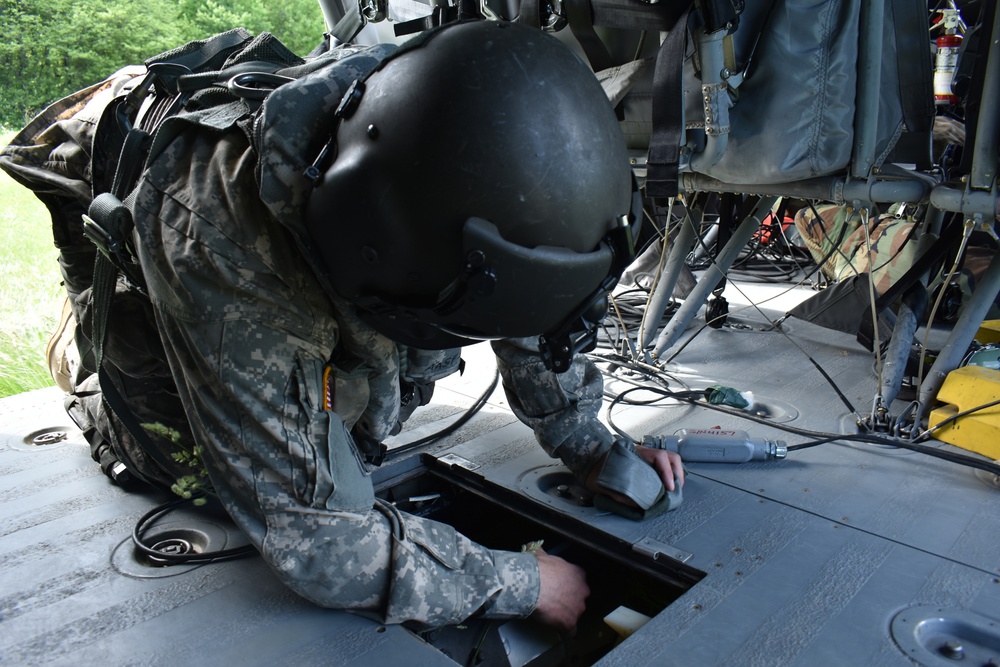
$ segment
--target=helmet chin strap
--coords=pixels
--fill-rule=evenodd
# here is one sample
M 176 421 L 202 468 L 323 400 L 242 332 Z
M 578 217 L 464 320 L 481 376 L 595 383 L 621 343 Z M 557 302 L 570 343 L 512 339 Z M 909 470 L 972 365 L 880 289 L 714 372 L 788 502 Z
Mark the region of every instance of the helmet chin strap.
M 613 253 L 613 260 L 609 274 L 595 292 L 556 329 L 539 337 L 539 348 L 546 368 L 557 373 L 566 372 L 575 354 L 591 351 L 596 347 L 598 328 L 606 312 L 608 300 L 621 274 L 635 258 L 634 236 L 641 222 L 643 213 L 642 198 L 634 172 L 632 178 L 632 197 L 630 214 L 621 216 L 618 226 L 611 230 L 605 238 Z
M 635 256 L 634 239 L 628 216 L 621 216 L 620 224 L 604 238 L 613 251 L 613 260 L 609 274 L 591 296 L 587 299 L 556 329 L 539 336 L 539 347 L 543 362 L 547 369 L 557 373 L 566 372 L 575 354 L 592 351 L 596 346 L 598 328 L 607 310 L 608 299 L 621 274 Z M 636 221 L 641 220 L 642 208 L 641 195 L 635 187 L 633 194 L 631 217 Z
M 544 365 L 548 370 L 558 373 L 566 372 L 575 354 L 590 351 L 596 347 L 598 327 L 606 309 L 608 295 L 618 280 L 610 276 L 595 293 L 592 300 L 585 301 L 585 306 L 580 308 L 555 330 L 539 337 L 539 348 Z M 591 319 L 597 306 L 603 302 L 605 307 L 601 314 L 597 316 L 597 320 Z

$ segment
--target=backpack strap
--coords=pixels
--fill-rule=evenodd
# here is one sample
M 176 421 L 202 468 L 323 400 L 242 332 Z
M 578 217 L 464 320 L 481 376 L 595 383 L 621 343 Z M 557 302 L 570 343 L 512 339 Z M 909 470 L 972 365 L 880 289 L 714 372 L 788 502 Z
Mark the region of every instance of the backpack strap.
M 614 63 L 611 55 L 603 42 L 596 32 L 592 5 L 590 0 L 564 0 L 564 8 L 570 30 L 583 50 L 592 68 L 596 72 L 612 67 Z
M 97 248 L 92 286 L 92 325 L 91 338 L 100 388 L 105 407 L 114 415 L 143 450 L 165 470 L 172 466 L 159 451 L 110 377 L 104 365 L 104 353 L 119 274 L 143 291 L 144 281 L 132 241 L 134 225 L 130 206 L 135 195 L 137 184 L 153 145 L 153 137 L 160 125 L 184 106 L 194 91 L 218 84 L 219 76 L 202 77 L 198 72 L 207 67 L 221 67 L 229 56 L 252 39 L 244 29 L 236 29 L 202 42 L 191 43 L 147 61 L 148 73 L 135 88 L 112 104 L 102 118 L 98 128 L 111 136 L 94 152 L 115 166 L 109 191 L 102 192 L 104 184 L 95 182 L 95 196 L 83 218 L 83 230 Z M 106 185 L 107 163 L 104 172 Z

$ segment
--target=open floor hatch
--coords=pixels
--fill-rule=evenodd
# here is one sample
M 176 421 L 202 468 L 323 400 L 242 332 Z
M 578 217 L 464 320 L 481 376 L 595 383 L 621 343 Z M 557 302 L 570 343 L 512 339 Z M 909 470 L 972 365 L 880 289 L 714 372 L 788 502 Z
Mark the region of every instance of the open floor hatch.
M 413 629 L 417 635 L 459 664 L 512 667 L 554 665 L 591 665 L 609 652 L 645 620 L 658 614 L 705 575 L 673 559 L 641 555 L 630 543 L 597 530 L 588 524 L 488 482 L 466 469 L 446 467 L 439 469 L 423 469 L 379 489 L 376 494 L 406 512 L 450 524 L 466 536 L 489 548 L 517 551 L 530 542 L 541 540 L 545 551 L 583 567 L 592 592 L 574 637 L 561 637 L 556 632 L 532 620 L 471 620 L 462 625 L 429 630 Z M 617 631 L 603 619 L 615 611 L 612 621 Z M 625 618 L 625 629 L 615 620 Z

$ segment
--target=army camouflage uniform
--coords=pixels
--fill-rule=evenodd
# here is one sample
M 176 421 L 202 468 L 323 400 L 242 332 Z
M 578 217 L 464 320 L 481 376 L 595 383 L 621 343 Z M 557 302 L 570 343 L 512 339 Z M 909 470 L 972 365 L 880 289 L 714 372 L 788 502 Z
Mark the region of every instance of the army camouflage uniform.
M 369 612 L 388 622 L 455 623 L 475 614 L 496 618 L 521 617 L 533 611 L 539 596 L 539 571 L 534 555 L 485 549 L 443 524 L 406 514 L 375 497 L 361 450 L 393 433 L 415 405 L 401 409 L 401 385 L 422 388 L 417 402 L 428 399 L 433 381 L 458 369 L 459 351 L 429 352 L 403 348 L 370 328 L 325 284 L 302 220 L 309 183 L 302 175 L 329 136 L 331 115 L 350 82 L 372 69 L 391 47 L 344 48 L 301 67 L 315 72 L 277 88 L 258 112 L 237 103 L 165 121 L 132 205 L 139 258 L 152 306 L 132 324 L 152 315 L 164 347 L 149 351 L 145 368 L 135 361 L 114 375 L 140 422 L 166 428 L 148 429 L 161 452 L 142 452 L 93 396 L 79 397 L 96 429 L 111 439 L 120 457 L 148 478 L 166 482 L 185 474 L 185 467 L 164 454 L 198 443 L 212 488 L 282 582 L 318 605 Z M 507 340 L 493 343 L 512 410 L 532 429 L 543 448 L 581 476 L 611 447 L 612 436 L 596 417 L 602 401 L 602 378 L 587 359 L 577 358 L 568 372 L 559 375 L 546 371 L 532 340 Z M 51 167 L 38 142 L 18 139 L 2 165 L 23 175 Z M 128 384 L 174 385 L 156 373 L 169 363 L 177 394 L 132 402 Z M 116 313 L 105 356 L 114 364 L 129 336 L 115 337 Z M 65 124 L 86 123 L 78 106 L 62 109 Z M 123 285 L 113 307 L 130 290 Z

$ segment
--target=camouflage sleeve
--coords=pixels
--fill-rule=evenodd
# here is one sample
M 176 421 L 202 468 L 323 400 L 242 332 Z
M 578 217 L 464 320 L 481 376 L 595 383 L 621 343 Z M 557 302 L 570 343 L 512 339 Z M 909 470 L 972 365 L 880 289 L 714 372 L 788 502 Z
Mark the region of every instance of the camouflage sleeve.
M 247 534 L 280 579 L 298 593 L 322 606 L 371 612 L 387 622 L 414 620 L 430 624 L 456 623 L 476 613 L 489 617 L 527 616 L 536 605 L 540 586 L 537 562 L 533 555 L 494 551 L 472 542 L 449 526 L 402 513 L 375 498 L 368 472 L 340 416 L 323 409 L 323 367 L 339 336 L 328 299 L 302 260 L 290 235 L 255 202 L 252 152 L 240 131 L 230 131 L 209 142 L 199 140 L 190 132 L 182 133 L 148 169 L 134 206 L 143 269 L 172 371 L 213 486 L 235 521 Z
M 569 370 L 560 374 L 547 370 L 542 362 L 535 337 L 497 341 L 493 343 L 508 400 L 515 415 L 533 429 L 537 440 L 548 454 L 559 457 L 579 479 L 585 478 L 590 469 L 610 448 L 613 441 L 612 433 L 597 419 L 603 398 L 603 378 L 594 364 L 583 355 L 576 355 Z

